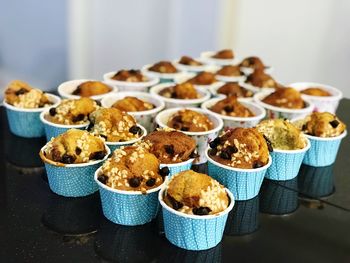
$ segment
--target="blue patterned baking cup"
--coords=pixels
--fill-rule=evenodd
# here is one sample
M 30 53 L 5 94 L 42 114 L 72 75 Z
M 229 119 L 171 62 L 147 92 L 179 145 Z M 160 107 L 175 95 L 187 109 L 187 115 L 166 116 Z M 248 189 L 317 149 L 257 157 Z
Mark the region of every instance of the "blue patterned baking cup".
M 191 215 L 179 212 L 168 206 L 163 200 L 165 188 L 163 188 L 159 193 L 158 198 L 162 208 L 165 234 L 166 238 L 174 245 L 187 250 L 205 250 L 216 246 L 222 239 L 225 226 L 228 214 L 232 209 L 234 205 L 234 199 L 232 194 L 227 188 L 226 191 L 230 199 L 230 205 L 222 212 L 215 215 L 197 216 L 199 215 Z
M 24 108 L 20 108 L 13 106 L 9 104 L 4 101 L 3 103 L 5 107 L 9 125 L 10 131 L 14 134 L 21 137 L 29 138 L 33 138 L 42 137 L 45 135 L 44 126 L 40 120 L 40 113 L 48 109 L 50 107 L 39 108 L 32 109 Z M 60 98 L 54 95 L 46 93 L 49 99 L 54 104 L 49 107 L 55 106 L 57 106 L 60 102 Z
M 46 145 L 40 150 L 40 156 L 45 163 L 45 167 L 48 179 L 50 189 L 55 193 L 62 196 L 69 197 L 80 197 L 89 195 L 97 191 L 98 187 L 93 178 L 95 172 L 109 156 L 110 152 L 109 148 L 106 146 L 107 153 L 105 157 L 101 160 L 92 161 L 87 163 L 73 164 L 64 164 L 58 163 L 55 166 L 55 162 L 46 159 L 46 158 L 43 154 Z
M 146 195 L 139 191 L 130 191 L 114 189 L 102 183 L 97 179 L 100 172 L 99 168 L 95 173 L 94 179 L 98 186 L 100 194 L 103 212 L 103 213 L 106 218 L 114 223 L 122 225 L 128 225 L 132 226 L 145 224 L 151 221 L 157 216 L 159 205 L 157 198 L 159 190 L 163 187 L 164 183 L 157 187 L 146 191 Z
M 276 180 L 280 181 L 287 180 L 291 180 L 297 176 L 304 157 L 306 153 L 310 147 L 310 141 L 306 138 L 307 145 L 303 149 L 293 150 L 281 150 L 275 149 L 270 154 L 272 158 L 272 162 L 271 166 L 266 171 L 265 178 L 272 180 Z
M 259 194 L 260 188 L 267 170 L 271 166 L 272 160 L 271 155 L 269 158 L 269 162 L 264 166 L 259 168 L 253 169 L 245 169 L 230 167 L 219 163 L 215 161 L 208 156 L 208 149 L 206 153 L 208 160 L 208 175 L 215 179 L 229 189 L 233 194 L 236 200 L 248 200 L 255 197 Z
M 259 197 L 260 199 L 260 212 L 275 215 L 280 215 L 289 214 L 297 210 L 298 206 L 298 197 L 297 178 L 295 177 L 294 179 L 283 181 L 278 181 L 265 179 L 262 185 Z
M 40 119 L 44 126 L 46 140 L 49 141 L 53 138 L 65 132 L 70 129 L 77 129 L 84 130 L 88 127 L 89 123 L 76 125 L 70 125 L 56 124 L 49 121 L 45 119 L 45 117 L 48 113 L 49 115 L 49 111 L 45 111 L 40 114 Z
M 170 172 L 168 176 L 170 178 L 174 175 L 178 173 L 183 171 L 190 170 L 194 160 L 193 158 L 186 161 L 178 163 L 166 164 L 160 164 L 160 168 L 167 167 L 169 167 L 168 168 Z
M 309 150 L 305 155 L 303 160 L 303 164 L 316 167 L 321 167 L 330 165 L 334 163 L 342 140 L 347 134 L 346 129 L 342 134 L 336 137 L 322 138 L 309 135 L 305 135 L 310 141 L 311 146 Z

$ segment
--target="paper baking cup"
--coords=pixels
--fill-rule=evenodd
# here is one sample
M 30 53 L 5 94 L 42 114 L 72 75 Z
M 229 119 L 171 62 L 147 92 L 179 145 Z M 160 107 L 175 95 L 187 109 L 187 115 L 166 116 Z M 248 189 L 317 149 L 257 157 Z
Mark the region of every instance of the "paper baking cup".
M 266 92 L 270 92 L 271 93 L 275 91 L 275 88 L 261 87 L 253 86 L 252 84 L 245 82 L 241 82 L 242 87 L 243 87 L 248 90 L 252 91 L 254 93 Z
M 208 143 L 216 138 L 223 127 L 223 121 L 215 115 L 207 112 L 202 109 L 196 108 L 191 108 L 185 107 L 187 108 L 174 108 L 165 110 L 159 113 L 156 117 L 156 121 L 158 125 L 162 128 L 168 128 L 167 123 L 170 117 L 179 111 L 185 109 L 193 110 L 206 115 L 212 121 L 214 125 L 214 129 L 208 131 L 202 132 L 194 132 L 180 131 L 193 138 L 196 142 L 196 151 L 199 156 L 194 162 L 194 164 L 199 164 L 206 163 L 207 160 L 205 152 L 208 146 Z
M 153 64 L 150 64 L 143 66 L 141 72 L 142 70 L 142 74 L 146 75 L 148 77 L 155 77 L 159 78 L 159 83 L 163 83 L 174 82 L 174 79 L 182 75 L 184 73 L 181 71 L 179 71 L 175 73 L 161 73 L 153 71 L 150 71 L 149 69 L 152 65 Z
M 250 102 L 244 99 L 239 98 L 238 100 L 241 104 L 247 108 L 252 111 L 252 113 L 256 116 L 248 117 L 235 117 L 219 114 L 210 110 L 211 107 L 221 100 L 223 99 L 221 98 L 213 98 L 208 101 L 204 102 L 201 106 L 201 108 L 208 112 L 213 114 L 222 119 L 224 124 L 224 130 L 230 128 L 242 127 L 247 128 L 256 126 L 261 120 L 265 117 L 266 113 L 265 109 L 262 107 L 253 102 Z
M 93 178 L 95 172 L 109 156 L 110 152 L 109 148 L 106 146 L 107 153 L 105 157 L 101 160 L 92 161 L 87 163 L 75 164 L 65 164 L 62 166 L 54 165 L 45 161 L 44 161 L 50 189 L 55 193 L 62 196 L 69 197 L 80 197 L 89 195 L 97 191 L 98 187 Z M 43 160 L 43 151 L 46 146 L 41 149 L 40 154 Z
M 301 94 L 303 98 L 304 98 L 313 103 L 314 107 L 313 111 L 320 112 L 329 112 L 335 114 L 338 107 L 339 102 L 343 96 L 342 92 L 334 87 L 328 85 L 310 82 L 301 82 L 297 83 L 293 83 L 287 86 L 297 89 L 299 91 L 305 90 L 305 89 L 313 87 L 318 87 L 329 92 L 332 96 L 313 96 L 305 94 Z
M 222 82 L 226 82 L 224 83 L 231 82 L 244 82 L 246 80 L 246 76 L 245 75 L 239 76 L 228 76 L 220 75 L 216 75 L 216 79 Z
M 130 91 L 147 92 L 149 87 L 156 85 L 160 81 L 158 77 L 152 76 L 148 76 L 148 81 L 140 82 L 134 82 L 120 81 L 112 79 L 112 77 L 118 72 L 110 72 L 103 75 L 103 77 L 104 81 L 110 85 L 118 88 L 118 91 Z
M 150 89 L 150 93 L 156 98 L 163 101 L 165 104 L 165 108 L 170 109 L 168 108 L 185 107 L 196 107 L 200 106 L 203 102 L 209 99 L 210 99 L 210 92 L 207 90 L 199 88 L 195 88 L 198 93 L 199 93 L 201 97 L 197 99 L 181 99 L 167 98 L 163 96 L 160 95 L 160 92 L 166 88 L 176 85 L 173 83 L 164 83 L 155 86 Z
M 211 57 L 213 56 L 218 52 L 212 51 L 205 51 L 200 54 L 200 61 L 208 64 L 212 64 L 220 66 L 229 65 L 233 65 L 238 64 L 239 60 L 235 58 L 231 59 L 221 59 Z
M 81 98 L 81 96 L 75 95 L 72 94 L 80 84 L 81 84 L 88 81 L 96 81 L 98 80 L 84 79 L 80 79 L 78 80 L 74 80 L 68 81 L 63 83 L 58 86 L 58 92 L 61 97 L 69 99 L 77 99 Z M 111 88 L 111 91 L 107 93 L 93 96 L 89 97 L 94 100 L 100 100 L 104 97 L 108 95 L 118 91 L 118 88 L 111 85 L 104 81 L 100 81 L 103 83 L 107 85 Z
M 166 238 L 174 245 L 181 248 L 189 250 L 205 250 L 216 246 L 222 239 L 225 226 L 228 214 L 232 209 L 234 205 L 234 198 L 231 192 L 227 189 L 225 189 L 230 199 L 230 206 L 220 213 L 213 215 L 200 216 L 198 215 L 191 215 L 179 212 L 168 206 L 163 200 L 164 193 L 165 189 L 163 188 L 159 193 L 158 198 L 162 208 L 165 234 Z
M 249 67 L 240 67 L 240 69 L 244 74 L 248 76 L 249 75 L 253 73 L 254 71 L 254 69 Z M 274 70 L 275 69 L 271 66 L 265 66 L 264 72 L 267 74 L 272 74 Z
M 113 189 L 97 180 L 100 169 L 100 167 L 95 173 L 94 179 L 98 186 L 100 194 L 103 212 L 103 213 L 107 219 L 117 224 L 124 225 L 143 225 L 153 220 L 157 216 L 159 204 L 157 199 L 159 190 L 162 188 L 163 184 L 155 188 L 149 190 L 144 194 L 140 191 L 130 191 Z
M 311 146 L 309 150 L 305 155 L 303 160 L 303 164 L 316 167 L 321 167 L 330 165 L 334 163 L 338 152 L 341 141 L 347 134 L 347 131 L 344 131 L 342 134 L 336 137 L 323 138 L 309 135 L 304 135 L 309 139 Z
M 233 194 L 236 200 L 248 200 L 253 198 L 258 195 L 265 175 L 267 170 L 270 166 L 273 158 L 269 157 L 269 162 L 264 166 L 259 168 L 253 169 L 245 169 L 230 167 L 217 162 L 210 158 L 208 154 L 209 147 L 206 152 L 205 151 L 208 161 L 208 175 L 215 179 L 229 189 Z
M 142 126 L 138 124 L 136 125 L 142 129 L 142 135 L 139 137 L 135 139 L 127 141 L 121 142 L 109 142 L 107 141 L 105 142 L 108 147 L 110 148 L 111 152 L 113 152 L 117 149 L 118 149 L 123 146 L 128 146 L 133 144 L 142 140 L 143 137 L 147 135 L 147 130 Z
M 19 108 L 8 104 L 4 99 L 3 104 L 5 106 L 10 130 L 12 133 L 18 136 L 28 138 L 35 138 L 44 136 L 45 134 L 44 126 L 40 120 L 40 113 L 47 110 L 48 108 L 57 106 L 61 100 L 58 96 L 51 94 L 46 93 L 49 99 L 54 104 L 47 107 L 31 109 L 25 108 Z
M 168 176 L 170 178 L 174 175 L 183 171 L 190 170 L 194 159 L 190 159 L 188 160 L 183 162 L 170 164 L 160 164 L 160 168 L 167 167 L 169 167 L 168 168 L 170 172 Z
M 306 99 L 305 98 L 303 99 L 306 105 L 307 106 L 301 109 L 290 109 L 278 107 L 265 103 L 262 100 L 272 92 L 260 92 L 256 94 L 255 94 L 253 100 L 258 104 L 264 108 L 265 108 L 267 113 L 266 117 L 269 119 L 276 119 L 285 118 L 290 120 L 293 119 L 305 117 L 311 113 L 313 111 L 314 107 L 313 103 L 312 103 Z
M 177 69 L 178 69 L 184 72 L 195 73 L 197 73 L 205 71 L 215 72 L 219 67 L 212 65 L 205 64 L 198 66 L 193 66 L 181 64 L 180 65 L 179 60 L 175 60 L 173 63 Z M 198 58 L 194 60 L 200 61 L 200 58 Z
M 163 101 L 159 98 L 150 94 L 143 92 L 117 92 L 119 93 L 112 94 L 105 97 L 101 100 L 102 107 L 109 108 L 118 100 L 120 100 L 128 96 L 134 97 L 152 104 L 156 107 L 150 110 L 134 112 L 128 112 L 128 114 L 134 117 L 138 123 L 144 127 L 148 131 L 146 132 L 151 132 L 155 130 L 156 126 L 155 118 L 158 112 L 164 109 L 165 105 Z
M 40 119 L 44 126 L 46 138 L 47 142 L 51 140 L 51 138 L 56 137 L 61 134 L 65 132 L 70 129 L 77 129 L 84 130 L 88 127 L 89 123 L 82 124 L 76 125 L 66 125 L 53 123 L 45 119 L 45 117 L 48 113 L 49 115 L 49 110 L 40 113 Z
M 306 138 L 307 144 L 303 149 L 293 150 L 283 150 L 275 149 L 270 154 L 272 158 L 272 162 L 271 166 L 266 171 L 265 178 L 272 180 L 276 180 L 280 181 L 291 180 L 297 176 L 304 157 L 306 153 L 310 147 L 310 142 Z

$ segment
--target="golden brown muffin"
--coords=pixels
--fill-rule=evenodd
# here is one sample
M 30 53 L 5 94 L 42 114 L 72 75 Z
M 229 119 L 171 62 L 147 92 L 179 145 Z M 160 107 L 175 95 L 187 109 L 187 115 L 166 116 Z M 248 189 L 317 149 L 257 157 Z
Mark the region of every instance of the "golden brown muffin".
M 331 94 L 327 91 L 321 88 L 315 87 L 311 87 L 313 88 L 308 88 L 304 90 L 301 91 L 302 94 L 304 94 L 312 96 L 323 96 L 327 97 L 328 96 L 332 96 L 332 94 Z
M 201 72 L 194 77 L 188 80 L 187 82 L 189 82 L 195 85 L 210 85 L 217 81 L 216 77 L 215 79 L 215 74 L 210 72 Z
M 108 142 L 120 142 L 132 140 L 138 138 L 142 136 L 142 132 L 141 128 L 137 126 L 134 118 L 130 115 L 115 108 L 101 108 L 91 113 L 89 117 L 91 122 L 89 129 L 92 134 L 101 136 Z
M 238 97 L 251 97 L 254 95 L 253 92 L 248 90 L 241 86 L 240 85 L 239 83 L 235 82 L 228 82 L 219 88 L 217 91 L 218 94 L 223 94 L 227 96 L 232 95 L 234 95 Z
M 114 189 L 130 191 L 140 191 L 144 193 L 148 190 L 157 187 L 162 184 L 164 180 L 164 176 L 168 175 L 169 171 L 167 167 L 159 169 L 160 162 L 155 155 L 149 152 L 149 147 L 146 143 L 131 146 L 123 147 L 114 151 L 112 157 L 110 158 L 104 163 L 98 176 L 98 180 L 102 183 Z
M 230 200 L 225 190 L 224 186 L 206 174 L 198 173 L 191 170 L 184 171 L 172 177 L 170 181 L 164 197 L 164 202 L 170 207 L 182 213 L 198 215 L 214 215 L 223 211 L 229 206 Z
M 239 102 L 238 101 L 236 96 L 231 95 L 224 99 L 219 101 L 211 107 L 209 109 L 212 111 L 222 115 L 234 117 L 250 117 L 255 116 L 250 110 Z
M 226 76 L 231 77 L 235 77 L 244 75 L 245 74 L 241 71 L 239 66 L 227 65 L 225 66 L 224 66 L 219 70 L 215 73 L 218 75 Z
M 279 88 L 282 86 L 274 80 L 271 76 L 267 74 L 262 70 L 255 70 L 253 73 L 247 76 L 246 83 L 248 83 L 256 87 L 263 88 Z
M 156 107 L 154 105 L 150 103 L 131 96 L 128 96 L 124 98 L 115 102 L 112 106 L 112 107 L 117 109 L 121 111 L 130 112 L 147 111 L 152 109 Z
M 194 139 L 188 136 L 181 132 L 175 131 L 171 131 L 159 130 L 151 133 L 146 136 L 143 140 L 150 145 L 150 152 L 154 154 L 160 161 L 161 163 L 166 164 L 183 162 L 196 157 L 196 155 L 194 152 L 196 148 L 196 143 Z
M 262 167 L 268 163 L 269 157 L 269 150 L 267 142 L 261 133 L 255 128 L 236 128 L 228 131 L 226 133 L 210 142 L 209 144 L 212 149 L 210 150 L 209 154 L 212 159 L 222 164 L 232 167 L 247 169 L 252 169 Z
M 186 82 L 179 84 L 163 89 L 159 94 L 164 97 L 178 99 L 196 99 L 201 97 L 201 95 L 200 95 L 192 84 L 188 82 Z
M 191 66 L 200 66 L 204 64 L 200 62 L 195 60 L 192 58 L 188 56 L 182 56 L 180 60 L 179 59 L 179 64 L 181 64 Z
M 50 142 L 48 142 L 43 154 L 44 154 L 45 158 L 50 160 L 54 162 L 65 164 L 71 164 L 86 163 L 90 161 L 103 159 L 106 156 L 107 152 L 104 142 L 101 138 L 94 136 L 86 131 L 75 129 L 69 129 L 69 130 L 55 138 L 52 138 Z
M 133 82 L 143 82 L 148 81 L 148 78 L 142 74 L 140 70 L 135 70 L 131 69 L 133 70 L 121 70 L 116 73 L 111 79 L 120 81 Z
M 270 120 L 265 120 L 259 123 L 256 127 L 258 131 L 262 133 L 273 148 L 273 149 L 286 150 L 293 150 L 302 149 L 307 146 L 306 140 L 302 132 L 295 126 L 287 120 L 281 119 L 272 119 Z
M 99 81 L 89 81 L 81 83 L 75 90 L 74 90 L 72 94 L 75 95 L 83 97 L 87 97 L 99 95 L 107 93 L 111 91 L 112 90 L 111 87 Z
M 296 125 L 301 128 L 303 132 L 309 135 L 320 137 L 335 137 L 340 135 L 346 130 L 346 125 L 335 115 L 328 112 L 314 112 L 302 120 L 297 122 Z
M 99 107 L 97 102 L 89 98 L 81 98 L 79 99 L 73 99 L 63 100 L 58 106 L 54 108 L 50 108 L 49 114 L 45 115 L 45 119 L 53 123 L 67 125 L 75 125 L 87 123 L 88 121 L 89 114 L 98 109 Z
M 208 131 L 214 128 L 213 124 L 207 116 L 199 112 L 191 110 L 185 109 L 184 110 L 180 110 L 169 118 L 167 125 L 169 127 L 177 130 L 193 132 L 199 132 Z
M 177 73 L 178 71 L 174 65 L 169 61 L 161 61 L 151 66 L 148 70 L 151 71 L 162 73 Z
M 39 108 L 46 107 L 52 105 L 52 103 L 49 99 L 45 93 L 38 89 L 33 88 L 26 83 L 22 81 L 18 80 L 14 80 L 8 85 L 5 91 L 5 102 L 16 107 L 21 108 Z
M 252 57 L 248 57 L 243 60 L 239 65 L 239 67 L 242 67 L 251 68 L 255 70 L 264 70 L 265 68 L 264 64 L 263 63 L 260 58 L 253 56 Z
M 305 104 L 301 96 L 300 92 L 292 88 L 280 88 L 282 89 L 277 89 L 277 90 L 266 97 L 262 100 L 265 103 L 278 107 L 292 109 L 301 109 L 305 107 Z
M 232 50 L 230 49 L 225 49 L 220 51 L 219 51 L 215 54 L 211 57 L 213 58 L 220 59 L 232 59 L 234 58 L 234 54 Z

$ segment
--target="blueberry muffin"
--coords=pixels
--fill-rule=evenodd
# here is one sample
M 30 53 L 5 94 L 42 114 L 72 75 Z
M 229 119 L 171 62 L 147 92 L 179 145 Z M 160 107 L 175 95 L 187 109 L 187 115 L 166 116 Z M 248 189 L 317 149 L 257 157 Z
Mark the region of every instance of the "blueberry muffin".
M 194 77 L 188 80 L 187 82 L 189 82 L 195 85 L 210 85 L 218 81 L 217 80 L 215 77 L 215 74 L 210 72 L 201 72 Z
M 315 87 L 310 87 L 312 88 L 308 88 L 301 91 L 302 94 L 310 95 L 311 96 L 320 96 L 324 97 L 331 96 L 333 95 L 331 94 L 327 91 L 321 88 Z
M 305 107 L 305 103 L 302 98 L 300 92 L 292 88 L 280 88 L 282 89 L 277 89 L 277 90 L 266 97 L 262 100 L 265 103 L 278 107 L 290 109 L 301 109 Z
M 104 94 L 109 92 L 113 89 L 111 87 L 99 81 L 86 81 L 77 86 L 77 87 L 73 92 L 72 94 L 75 95 L 83 97 L 89 97 Z
M 148 78 L 142 74 L 140 70 L 136 70 L 132 69 L 133 70 L 121 70 L 111 77 L 111 79 L 119 81 L 134 82 L 144 82 L 148 81 Z
M 154 106 L 153 104 L 139 99 L 135 97 L 129 96 L 128 96 L 124 98 L 116 101 L 112 106 L 112 107 L 117 109 L 121 111 L 130 112 L 146 111 L 155 108 L 155 104 Z
M 52 138 L 50 142 L 48 142 L 43 152 L 44 158 L 58 163 L 65 164 L 73 164 L 86 163 L 90 161 L 99 160 L 103 159 L 106 156 L 107 152 L 104 142 L 101 138 L 94 136 L 86 131 L 75 129 L 70 129 L 64 133 L 56 137 L 57 138 Z
M 234 117 L 251 117 L 255 115 L 246 107 L 239 102 L 238 101 L 236 96 L 231 95 L 224 99 L 219 101 L 208 109 L 212 111 L 222 115 Z
M 230 49 L 223 49 L 225 50 L 221 50 L 216 53 L 212 56 L 212 58 L 219 59 L 232 59 L 234 58 L 234 54 L 232 50 Z
M 26 108 L 30 109 L 46 107 L 52 105 L 52 103 L 44 92 L 38 89 L 33 88 L 26 83 L 22 81 L 18 80 L 13 80 L 8 86 L 5 91 L 5 102 L 13 106 L 20 108 Z
M 217 91 L 218 94 L 223 94 L 227 96 L 233 95 L 239 97 L 251 97 L 254 95 L 253 92 L 246 89 L 236 82 L 228 82 L 219 88 Z
M 165 74 L 173 73 L 177 73 L 178 71 L 174 65 L 169 61 L 161 61 L 151 66 L 148 70 L 160 73 L 167 73 Z
M 227 65 L 225 66 L 224 66 L 215 73 L 218 75 L 220 75 L 230 77 L 236 77 L 243 76 L 244 74 L 240 69 L 240 67 L 239 66 Z
M 197 99 L 201 97 L 201 96 L 190 82 L 183 82 L 185 83 L 177 84 L 177 85 L 166 88 L 160 91 L 159 95 L 160 95 L 167 98 L 182 99 Z
M 84 124 L 88 122 L 88 115 L 99 108 L 99 104 L 95 101 L 89 98 L 81 98 L 79 99 L 73 99 L 63 100 L 58 106 L 54 108 L 50 108 L 49 113 L 44 116 L 45 119 L 53 123 L 67 125 L 73 125 Z
M 267 141 L 259 131 L 255 128 L 235 128 L 226 132 L 221 136 L 216 138 L 209 143 L 210 148 L 209 155 L 215 161 L 228 166 L 237 168 L 250 169 L 259 168 L 265 166 L 269 160 L 269 149 Z
M 208 131 L 214 128 L 214 126 L 210 119 L 205 115 L 199 112 L 191 110 L 185 109 L 181 110 L 180 110 L 169 118 L 167 125 L 169 127 L 178 130 L 192 132 L 201 132 Z
M 250 84 L 256 87 L 263 88 L 274 88 L 276 89 L 282 87 L 281 85 L 274 80 L 271 76 L 267 74 L 262 70 L 255 70 L 254 72 L 247 76 L 246 83 Z
M 201 216 L 206 215 L 215 215 L 225 210 L 230 205 L 230 200 L 225 190 L 224 186 L 206 174 L 198 173 L 191 170 L 181 172 L 173 177 L 170 181 L 163 198 L 165 203 L 170 207 L 182 213 Z
M 200 62 L 195 60 L 192 58 L 188 56 L 182 56 L 178 63 L 181 64 L 191 66 L 200 66 L 204 64 Z
M 248 57 L 243 60 L 239 65 L 239 67 L 252 68 L 250 69 L 257 70 L 264 70 L 265 68 L 264 64 L 263 63 L 260 58 L 259 58 L 255 56 L 251 56 L 253 57 Z

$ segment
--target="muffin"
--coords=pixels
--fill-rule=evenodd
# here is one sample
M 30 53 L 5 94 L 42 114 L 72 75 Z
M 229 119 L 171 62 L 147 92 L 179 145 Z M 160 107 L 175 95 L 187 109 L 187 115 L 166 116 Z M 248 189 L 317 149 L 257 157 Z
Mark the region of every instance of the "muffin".
M 239 65 L 239 67 L 250 68 L 254 70 L 264 70 L 265 68 L 264 64 L 263 63 L 260 58 L 259 58 L 255 56 L 251 56 L 253 57 L 248 57 L 243 60 Z
M 108 93 L 112 90 L 111 87 L 99 81 L 87 81 L 78 85 L 76 89 L 74 90 L 72 94 L 75 95 L 83 97 L 89 97 L 104 94 Z
M 169 183 L 164 198 L 164 202 L 170 207 L 178 211 L 179 212 L 191 215 L 197 215 L 201 216 L 206 215 L 215 215 L 225 210 L 230 205 L 230 200 L 223 186 L 206 174 L 198 173 L 191 170 L 184 171 L 174 176 Z
M 253 96 L 253 92 L 242 87 L 239 83 L 235 82 L 229 82 L 225 84 L 218 89 L 217 89 L 216 93 L 218 94 L 222 94 L 228 96 L 233 95 L 239 97 L 251 97 Z
M 142 74 L 140 70 L 136 70 L 132 69 L 133 70 L 121 70 L 115 73 L 111 78 L 111 79 L 119 81 L 134 82 L 144 82 L 148 81 L 148 78 Z
M 236 117 L 251 117 L 255 115 L 251 112 L 251 110 L 246 107 L 239 102 L 238 101 L 236 96 L 231 95 L 224 99 L 219 101 L 209 108 L 212 111 L 222 115 Z
M 152 71 L 160 73 L 177 73 L 178 71 L 174 65 L 169 61 L 161 61 L 159 62 L 154 64 L 150 67 L 147 69 L 150 71 Z
M 111 107 L 115 108 L 121 111 L 130 112 L 147 111 L 152 109 L 155 108 L 155 104 L 154 106 L 153 104 L 142 100 L 132 96 L 126 96 L 125 98 L 115 101 Z
M 219 59 L 232 59 L 234 58 L 234 54 L 232 50 L 230 49 L 223 49 L 225 50 L 221 50 L 217 52 L 213 55 L 212 54 L 212 58 Z
M 247 76 L 246 83 L 250 84 L 255 87 L 262 88 L 275 88 L 273 89 L 279 88 L 282 86 L 274 80 L 271 76 L 267 74 L 262 70 L 258 69 L 260 70 L 255 70 L 254 72 Z
M 324 97 L 331 96 L 333 95 L 328 92 L 328 91 L 318 87 L 312 87 L 299 91 L 303 94 L 304 94 L 312 96 L 319 96 Z
M 301 96 L 300 92 L 292 88 L 280 88 L 282 89 L 277 89 L 276 91 L 265 97 L 262 101 L 262 102 L 278 107 L 290 109 L 302 109 L 306 106 Z
M 181 64 L 191 66 L 200 66 L 204 64 L 188 56 L 182 56 L 178 63 Z
M 192 83 L 188 82 L 183 82 L 185 83 L 178 84 L 174 86 L 171 86 L 160 91 L 159 95 L 160 95 L 167 98 L 182 99 L 197 99 L 201 97 L 199 93 L 196 90 Z
M 224 66 L 215 73 L 218 75 L 226 76 L 231 77 L 242 76 L 245 74 L 240 70 L 240 66 L 226 65 Z
M 263 167 L 269 162 L 269 149 L 266 141 L 262 134 L 255 128 L 234 128 L 236 129 L 229 130 L 221 136 L 212 141 L 209 145 L 211 149 L 209 152 L 209 156 L 215 161 L 221 164 L 232 167 L 246 169 L 251 169 Z
M 174 129 L 183 131 L 194 132 L 203 132 L 208 131 L 214 128 L 214 126 L 210 119 L 205 115 L 199 112 L 187 109 L 183 109 L 172 115 L 169 119 L 167 123 L 167 126 Z
M 216 82 L 217 82 L 217 80 L 214 73 L 204 71 L 199 73 L 194 77 L 186 81 L 189 82 L 195 85 L 210 85 Z

